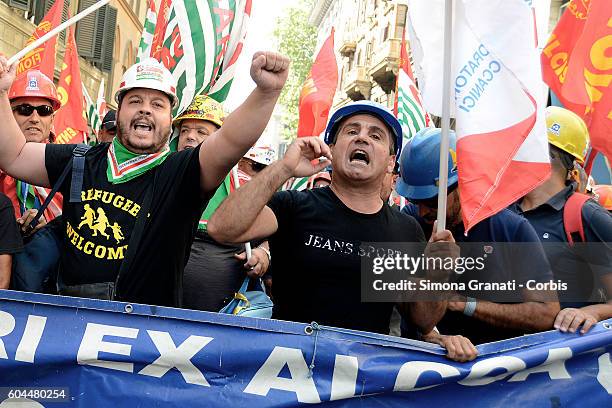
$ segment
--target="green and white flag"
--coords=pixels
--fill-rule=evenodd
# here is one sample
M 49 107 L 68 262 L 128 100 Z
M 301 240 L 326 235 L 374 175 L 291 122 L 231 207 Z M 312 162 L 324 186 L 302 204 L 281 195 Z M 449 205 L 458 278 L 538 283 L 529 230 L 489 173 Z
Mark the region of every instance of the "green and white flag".
M 252 0 L 174 0 L 169 7 L 167 23 L 163 40 L 159 54 L 154 54 L 172 73 L 177 83 L 178 106 L 174 112 L 175 116 L 187 108 L 195 96 L 204 93 L 222 103 L 227 97 L 235 71 L 235 65 L 242 50 L 252 4 Z
M 85 110 L 87 122 L 96 135 L 101 127 L 101 123 L 102 121 L 100 117 L 97 105 L 92 99 L 87 90 L 83 84 L 83 92 L 85 100 L 86 108 Z
M 302 191 L 308 189 L 308 185 L 309 177 L 299 177 L 295 178 L 292 178 L 287 181 L 281 188 L 281 190 L 293 190 Z
M 136 62 L 140 62 L 141 59 L 149 57 L 151 54 L 151 52 L 157 19 L 157 14 L 154 1 L 153 0 L 149 0 L 149 6 L 143 27 L 143 30 L 139 46 Z
M 403 132 L 403 142 L 404 144 L 414 136 L 418 131 L 431 125 L 431 120 L 428 114 L 422 106 L 420 94 L 415 83 L 407 50 L 405 38 L 403 38 L 400 55 L 400 64 L 397 82 L 397 88 L 395 106 L 395 113 L 398 120 L 401 123 Z

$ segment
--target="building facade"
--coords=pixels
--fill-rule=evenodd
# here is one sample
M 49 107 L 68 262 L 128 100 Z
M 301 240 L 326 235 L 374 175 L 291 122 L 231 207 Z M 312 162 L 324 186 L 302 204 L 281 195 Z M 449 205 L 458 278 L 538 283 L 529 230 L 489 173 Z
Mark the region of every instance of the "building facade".
M 318 0 L 310 17 L 310 23 L 318 27 L 317 50 L 329 35 L 332 25 L 335 29 L 335 45 L 339 70 L 339 83 L 334 102 L 336 108 L 355 100 L 369 99 L 391 107 L 395 96 L 395 79 L 398 72 L 401 42 L 406 20 L 407 5 L 403 2 L 384 0 Z
M 82 81 L 89 94 L 95 99 L 103 79 L 105 83 L 105 96 L 109 106 L 114 107 L 113 95 L 126 69 L 134 63 L 142 31 L 148 4 L 147 0 L 112 0 L 108 5 L 76 24 L 76 38 L 80 59 L 80 65 Z M 0 5 L 0 52 L 10 56 L 22 49 L 40 21 L 53 4 L 55 0 L 1 0 Z M 63 21 L 67 18 L 68 12 L 73 15 L 94 4 L 97 0 L 65 0 Z M 65 47 L 65 36 L 59 37 L 55 74 L 55 79 L 58 80 Z
M 329 35 L 332 25 L 335 29 L 335 47 L 339 70 L 339 82 L 334 101 L 334 108 L 338 108 L 352 101 L 366 99 L 376 101 L 392 109 L 394 103 L 396 77 L 398 73 L 402 37 L 406 26 L 408 5 L 408 0 L 318 0 L 310 16 L 310 23 L 318 28 L 317 51 Z M 570 0 L 551 0 L 550 14 L 548 28 L 552 30 Z

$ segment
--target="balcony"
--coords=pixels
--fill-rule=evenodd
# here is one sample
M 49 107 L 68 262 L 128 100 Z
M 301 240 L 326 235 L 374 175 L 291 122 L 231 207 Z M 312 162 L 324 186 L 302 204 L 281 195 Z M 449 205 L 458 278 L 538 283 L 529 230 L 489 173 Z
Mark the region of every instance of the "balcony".
M 339 49 L 339 53 L 343 56 L 345 57 L 349 57 L 356 52 L 357 42 L 354 40 L 346 39 L 344 40 L 343 40 L 341 45 Z
M 372 57 L 372 66 L 369 72 L 375 82 L 387 93 L 391 92 L 395 87 L 396 77 L 399 67 L 401 43 L 401 39 L 389 39 L 378 48 L 374 50 Z
M 366 67 L 362 66 L 357 66 L 347 74 L 344 86 L 344 90 L 349 98 L 355 101 L 366 99 L 369 99 L 372 86 Z

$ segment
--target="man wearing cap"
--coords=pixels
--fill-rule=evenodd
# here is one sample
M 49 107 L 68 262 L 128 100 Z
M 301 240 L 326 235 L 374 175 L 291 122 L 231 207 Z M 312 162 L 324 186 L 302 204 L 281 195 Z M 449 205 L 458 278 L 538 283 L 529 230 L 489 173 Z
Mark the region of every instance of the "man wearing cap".
M 206 204 L 225 176 L 260 136 L 267 123 L 287 76 L 289 60 L 285 57 L 271 52 L 258 52 L 253 57 L 251 75 L 257 86 L 242 105 L 227 118 L 223 127 L 196 148 L 170 154 L 168 143 L 171 131 L 172 109 L 178 103 L 174 79 L 165 67 L 153 59 L 146 59 L 130 67 L 125 73 L 115 97 L 117 104 L 117 135 L 109 145 L 105 143 L 92 147 L 86 155 L 81 194 L 63 205 L 64 238 L 60 277 L 62 293 L 89 297 L 108 298 L 150 304 L 180 306 L 182 294 L 182 276 L 198 221 Z M 0 136 L 0 167 L 13 176 L 39 185 L 50 186 L 57 180 L 65 165 L 71 159 L 74 146 L 58 146 L 27 142 L 12 116 L 7 95 L 17 66 L 8 66 L 5 58 L 0 56 L 0 121 L 6 124 Z M 65 195 L 71 191 L 69 179 L 60 189 Z
M 269 253 L 266 243 L 254 248 L 251 259 L 245 264 L 243 254 L 237 255 L 244 250 L 244 245 L 227 245 L 216 242 L 208 235 L 206 228 L 208 220 L 219 205 L 235 188 L 236 181 L 231 172 L 225 178 L 210 200 L 200 219 L 188 261 L 185 267 L 183 287 L 183 307 L 191 309 L 218 312 L 224 305 L 226 299 L 231 298 L 240 287 L 245 277 L 245 268 L 248 273 L 261 275 L 267 271 L 269 264 Z M 174 125 L 178 130 L 178 151 L 195 148 L 221 127 L 225 118 L 225 114 L 220 103 L 205 95 L 195 96 L 190 106 L 174 120 Z M 242 157 L 238 164 L 238 176 L 241 185 L 256 174 L 248 164 L 243 168 L 248 174 L 239 169 L 244 160 L 252 160 Z M 245 157 L 255 154 L 255 148 L 250 148 Z
M 212 216 L 208 226 L 211 236 L 221 242 L 241 242 L 268 237 L 274 258 L 274 318 L 304 322 L 311 322 L 345 328 L 388 334 L 393 303 L 361 302 L 361 262 L 363 257 L 368 256 L 361 245 L 379 245 L 386 252 L 385 242 L 424 242 L 423 232 L 414 219 L 389 208 L 380 197 L 381 184 L 386 174 L 392 172 L 397 154 L 401 147 L 401 127 L 391 112 L 381 105 L 368 101 L 358 101 L 341 108 L 330 118 L 325 135 L 325 143 L 316 137 L 297 139 L 289 148 L 283 158 L 269 166 L 250 182 L 226 199 Z M 423 333 L 430 332 L 445 310 L 445 302 L 416 302 L 401 304 L 402 314 Z M 300 191 L 275 191 L 291 177 L 309 177 L 329 165 L 331 160 L 333 170 L 332 181 L 329 187 Z M 432 241 L 448 241 L 449 233 L 445 231 L 432 237 Z M 455 358 L 463 359 L 474 350 L 462 351 Z M 327 158 L 313 164 L 321 156 Z
M 102 121 L 101 127 L 99 132 L 97 138 L 98 143 L 111 143 L 117 132 L 116 117 L 116 111 L 111 109 L 107 112 Z
M 527 290 L 526 281 L 549 282 L 552 278 L 551 270 L 537 236 L 527 221 L 508 210 L 504 210 L 478 223 L 466 234 L 462 220 L 456 153 L 456 134 L 451 131 L 449 135 L 448 172 L 448 190 L 446 214 L 446 224 L 461 247 L 461 254 L 464 259 L 471 259 L 472 267 L 458 270 L 450 282 L 464 283 L 466 290 L 460 294 L 466 296 L 449 302 L 447 312 L 437 326 L 443 334 L 461 334 L 478 344 L 510 338 L 533 332 L 550 329 L 559 307 L 555 292 L 545 293 Z M 432 231 L 437 217 L 441 130 L 437 128 L 426 128 L 417 133 L 404 147 L 400 160 L 400 174 L 395 190 L 411 202 L 401 211 L 416 218 L 425 231 Z M 498 284 L 516 281 L 516 286 L 499 286 L 494 290 L 476 290 L 469 282 Z
M 583 165 L 589 141 L 588 128 L 582 119 L 573 112 L 560 107 L 551 106 L 546 108 L 546 122 L 550 153 L 552 174 L 549 179 L 529 193 L 510 208 L 527 219 L 536 231 L 543 245 L 555 278 L 567 284 L 567 290 L 558 291 L 562 309 L 555 319 L 554 327 L 564 332 L 576 332 L 585 333 L 598 322 L 612 317 L 612 216 L 594 200 L 588 196 L 577 192 L 578 184 L 576 179 L 575 162 Z M 568 223 L 571 218 L 582 225 L 582 230 L 574 231 Z
M 8 94 L 11 109 L 14 117 L 27 142 L 44 143 L 53 143 L 55 136 L 52 130 L 55 113 L 61 106 L 57 93 L 56 88 L 51 79 L 38 70 L 32 70 L 22 73 L 13 83 Z M 16 220 L 24 232 L 37 212 L 37 208 L 41 206 L 48 194 L 49 190 L 14 178 L 0 170 L 0 191 L 8 196 L 12 202 Z M 40 228 L 61 214 L 62 200 L 61 194 L 56 194 L 36 229 Z

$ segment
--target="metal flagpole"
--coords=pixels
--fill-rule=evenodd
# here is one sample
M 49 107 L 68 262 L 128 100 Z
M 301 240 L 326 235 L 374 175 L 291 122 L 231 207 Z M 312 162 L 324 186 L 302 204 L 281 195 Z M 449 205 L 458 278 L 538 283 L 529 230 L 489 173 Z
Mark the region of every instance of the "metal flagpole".
M 101 0 L 58 26 L 20 51 L 8 60 L 8 66 L 22 59 L 26 55 L 68 27 L 110 2 L 110 0 Z
M 440 158 L 439 181 L 437 221 L 437 233 L 446 229 L 446 211 L 447 195 L 448 173 L 449 132 L 450 126 L 450 100 L 451 80 L 452 58 L 452 41 L 453 19 L 453 0 L 445 0 L 444 22 L 444 51 L 443 92 L 442 121 L 441 125 L 442 129 L 440 148 Z

